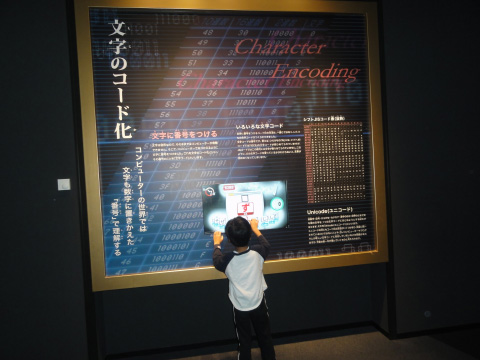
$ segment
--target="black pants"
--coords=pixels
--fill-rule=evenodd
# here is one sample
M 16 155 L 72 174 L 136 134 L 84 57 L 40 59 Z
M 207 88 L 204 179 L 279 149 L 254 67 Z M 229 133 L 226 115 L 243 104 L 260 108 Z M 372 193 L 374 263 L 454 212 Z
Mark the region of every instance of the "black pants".
M 256 309 L 249 311 L 240 311 L 234 308 L 233 307 L 234 316 L 234 320 L 238 342 L 239 342 L 238 353 L 238 360 L 251 360 L 252 333 L 251 332 L 252 324 L 255 331 L 263 360 L 275 360 L 275 352 L 271 336 L 269 316 L 265 298 L 263 298 L 262 302 Z

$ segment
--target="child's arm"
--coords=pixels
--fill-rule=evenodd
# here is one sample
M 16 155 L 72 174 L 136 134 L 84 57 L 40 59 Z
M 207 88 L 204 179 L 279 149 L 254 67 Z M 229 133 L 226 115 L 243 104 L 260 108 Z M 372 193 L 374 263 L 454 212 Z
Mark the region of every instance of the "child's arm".
M 258 237 L 259 244 L 258 251 L 262 256 L 265 260 L 266 259 L 270 251 L 271 246 L 267 239 L 265 238 L 258 228 L 258 220 L 253 218 L 250 222 L 251 228 L 252 228 L 252 232 Z
M 257 237 L 260 237 L 262 235 L 259 229 L 258 228 L 258 220 L 256 219 L 252 219 L 250 222 L 250 223 L 252 230 Z
M 233 252 L 225 254 L 221 252 L 221 244 L 224 238 L 220 231 L 216 231 L 213 236 L 214 246 L 214 250 L 212 255 L 214 267 L 221 272 L 225 272 L 227 266 L 234 254 Z
M 223 237 L 220 231 L 215 231 L 213 237 L 214 244 L 214 248 L 220 247 L 223 240 Z

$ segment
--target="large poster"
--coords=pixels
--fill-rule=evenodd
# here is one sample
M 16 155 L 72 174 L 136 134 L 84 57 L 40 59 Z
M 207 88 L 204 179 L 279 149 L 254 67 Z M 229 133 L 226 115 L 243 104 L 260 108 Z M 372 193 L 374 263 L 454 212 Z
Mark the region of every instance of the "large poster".
M 98 183 L 93 184 L 96 212 L 90 219 L 102 233 L 89 233 L 95 240 L 92 257 L 104 280 L 128 277 L 129 284 L 99 285 L 97 289 L 138 286 L 132 275 L 160 275 L 152 284 L 199 280 L 187 274 L 212 267 L 212 231 L 223 229 L 227 220 L 235 216 L 259 219 L 260 227 L 273 246 L 266 267 L 271 263 L 273 272 L 292 270 L 288 260 L 306 260 L 308 265 L 296 262 L 297 269 L 323 267 L 322 258 L 351 256 L 344 264 L 385 261 L 385 251 L 379 243 L 378 214 L 383 212 L 383 168 L 381 129 L 377 99 L 372 96 L 372 71 L 372 38 L 368 31 L 372 25 L 365 11 L 248 11 L 115 7 L 114 2 L 111 7 L 88 6 L 88 54 L 93 97 L 91 109 L 84 112 L 84 137 L 94 134 L 95 139 L 85 143 L 86 148 L 94 145 Z M 368 254 L 369 260 L 357 260 L 350 255 Z M 183 273 L 181 278 L 170 280 L 177 271 Z M 212 272 L 204 272 L 200 279 L 210 278 Z

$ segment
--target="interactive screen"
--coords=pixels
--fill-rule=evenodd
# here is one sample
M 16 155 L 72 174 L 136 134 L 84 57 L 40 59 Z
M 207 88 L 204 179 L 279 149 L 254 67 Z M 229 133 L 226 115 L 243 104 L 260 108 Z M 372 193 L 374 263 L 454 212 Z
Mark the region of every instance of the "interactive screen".
M 224 232 L 227 221 L 238 216 L 243 217 L 248 220 L 256 219 L 260 222 L 258 226 L 260 230 L 277 229 L 286 227 L 288 223 L 287 191 L 286 182 L 282 181 L 271 181 L 269 182 L 233 183 L 208 185 L 202 187 L 203 216 L 205 233 L 212 233 L 216 231 Z
M 161 2 L 132 2 L 130 7 L 109 1 L 78 0 L 76 4 L 77 32 L 87 197 L 92 264 L 95 290 L 212 279 L 220 277 L 212 267 L 212 232 L 223 229 L 227 220 L 236 216 L 259 219 L 261 229 L 273 247 L 265 268 L 268 273 L 382 261 L 386 259 L 385 205 L 378 54 L 375 5 L 362 3 L 309 1 L 298 4 L 283 0 L 273 3 L 261 0 L 239 4 L 233 11 L 191 1 Z

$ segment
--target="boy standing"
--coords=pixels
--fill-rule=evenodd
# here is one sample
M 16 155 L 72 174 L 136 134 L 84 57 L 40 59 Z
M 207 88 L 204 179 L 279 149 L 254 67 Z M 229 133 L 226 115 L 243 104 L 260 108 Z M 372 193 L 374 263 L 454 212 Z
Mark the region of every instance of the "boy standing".
M 237 217 L 228 221 L 225 228 L 225 234 L 236 250 L 229 253 L 222 253 L 220 244 L 224 239 L 219 231 L 215 232 L 213 237 L 214 243 L 213 262 L 216 269 L 225 273 L 229 281 L 229 297 L 233 305 L 235 327 L 239 344 L 238 351 L 240 360 L 251 360 L 251 326 L 253 325 L 257 337 L 263 360 L 275 360 L 275 353 L 270 330 L 269 314 L 264 295 L 267 286 L 263 274 L 263 264 L 270 250 L 270 244 L 258 229 L 258 220 L 252 218 L 251 223 L 241 217 Z M 258 237 L 259 245 L 249 246 L 252 231 Z

